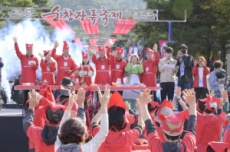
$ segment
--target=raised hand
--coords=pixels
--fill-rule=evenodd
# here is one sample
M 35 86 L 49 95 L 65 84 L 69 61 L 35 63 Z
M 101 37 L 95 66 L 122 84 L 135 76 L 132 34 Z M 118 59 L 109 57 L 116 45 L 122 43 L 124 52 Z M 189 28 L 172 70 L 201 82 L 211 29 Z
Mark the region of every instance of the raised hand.
M 153 47 L 153 50 L 156 52 L 158 48 L 158 45 L 155 43 Z
M 102 106 L 107 108 L 111 94 L 110 93 L 110 89 L 106 86 L 103 96 L 102 93 L 100 99 L 101 97 L 100 102 L 100 103 Z
M 183 91 L 183 97 L 184 101 L 190 105 L 194 105 L 195 104 L 196 106 L 196 94 L 194 90 L 192 89 L 187 90 L 187 89 Z
M 142 93 L 140 93 L 139 98 L 139 103 L 142 104 L 147 104 L 151 101 L 152 95 L 150 95 L 150 91 L 152 90 L 146 89 L 145 90 L 144 89 Z
M 77 103 L 80 107 L 83 106 L 84 106 L 85 96 L 85 90 L 83 88 L 79 88 L 77 94 L 77 99 L 75 99 Z
M 15 36 L 14 35 L 13 40 L 16 44 L 17 42 L 17 37 Z
M 32 91 L 28 93 L 29 100 L 28 98 L 29 102 L 29 109 L 33 109 L 39 104 L 41 97 L 39 94 L 40 93 L 38 93 L 33 89 Z
M 69 99 L 67 109 L 70 110 L 71 110 L 76 98 L 76 95 L 74 91 L 70 92 L 72 91 L 69 91 Z
M 59 44 L 56 40 L 54 43 L 54 48 L 56 49 L 59 45 Z
M 208 94 L 205 95 L 208 96 L 212 96 L 213 98 L 214 94 L 214 91 L 212 90 L 210 90 Z

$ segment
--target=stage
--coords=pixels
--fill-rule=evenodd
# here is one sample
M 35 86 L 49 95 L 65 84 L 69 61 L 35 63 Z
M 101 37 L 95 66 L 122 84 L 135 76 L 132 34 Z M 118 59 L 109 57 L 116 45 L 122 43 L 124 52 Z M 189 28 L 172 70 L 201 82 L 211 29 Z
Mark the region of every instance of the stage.
M 22 113 L 22 109 L 6 109 L 4 108 L 0 110 L 0 124 L 1 122 L 0 129 L 0 144 L 1 142 L 0 151 L 3 152 L 27 152 L 28 150 L 28 139 L 26 136 L 25 132 L 23 132 L 22 120 L 23 116 Z

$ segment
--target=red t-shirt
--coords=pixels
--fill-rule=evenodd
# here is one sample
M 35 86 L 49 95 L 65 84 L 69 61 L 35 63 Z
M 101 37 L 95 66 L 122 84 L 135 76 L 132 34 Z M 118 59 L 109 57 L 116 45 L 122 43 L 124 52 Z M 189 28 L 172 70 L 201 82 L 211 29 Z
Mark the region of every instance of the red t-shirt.
M 45 60 L 41 60 L 40 66 L 42 70 L 42 81 L 46 81 L 44 80 L 48 81 L 46 83 L 49 85 L 53 85 L 55 84 L 55 80 L 54 73 L 56 70 L 56 64 L 55 62 L 51 60 L 51 62 L 49 65 Z
M 33 55 L 30 57 L 27 55 L 23 55 L 19 49 L 18 45 L 19 44 L 15 43 L 15 47 L 16 53 L 21 62 L 21 69 L 22 67 L 21 75 L 20 84 L 25 83 L 31 83 L 36 84 L 36 71 L 38 68 L 38 59 L 34 56 Z M 31 61 L 35 61 L 37 63 L 34 65 L 30 65 Z

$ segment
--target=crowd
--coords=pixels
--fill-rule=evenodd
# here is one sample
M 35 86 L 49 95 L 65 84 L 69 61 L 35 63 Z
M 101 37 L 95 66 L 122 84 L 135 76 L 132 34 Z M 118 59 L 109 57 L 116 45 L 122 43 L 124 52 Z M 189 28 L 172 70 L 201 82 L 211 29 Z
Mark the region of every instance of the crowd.
M 228 93 L 225 87 L 227 79 L 226 71 L 222 69 L 223 63 L 220 61 L 215 61 L 213 65 L 214 69 L 211 73 L 209 68 L 206 64 L 206 60 L 202 55 L 195 59 L 188 53 L 188 46 L 182 43 L 175 59 L 173 56 L 173 50 L 170 46 L 165 49 L 165 57 L 161 58 L 157 50 L 157 44 L 151 48 L 146 48 L 146 60 L 141 59 L 137 54 L 131 54 L 127 62 L 122 58 L 123 48 L 117 48 L 114 55 L 110 47 L 98 47 L 97 51 L 82 52 L 82 64 L 77 66 L 73 58 L 70 57 L 68 43 L 64 41 L 63 51 L 62 55 L 56 55 L 56 48 L 60 45 L 56 41 L 52 51 L 44 51 L 40 64 L 42 71 L 42 81 L 44 81 L 38 93 L 34 90 L 28 91 L 28 99 L 25 104 L 26 110 L 25 116 L 23 119 L 23 127 L 29 139 L 29 147 L 30 151 L 41 152 L 94 152 L 129 152 L 137 150 L 148 150 L 154 152 L 177 152 L 181 151 L 192 152 L 223 152 L 230 151 L 230 139 L 228 135 L 230 132 L 230 122 Z M 36 71 L 38 67 L 38 60 L 33 54 L 33 45 L 29 44 L 26 45 L 27 50 L 25 55 L 20 52 L 17 42 L 17 38 L 14 38 L 16 54 L 21 61 L 22 71 L 20 84 L 31 83 L 36 84 Z M 135 85 L 144 84 L 146 88 L 144 91 L 137 90 L 113 92 L 108 88 L 115 83 L 126 85 Z M 159 70 L 160 77 L 161 97 L 160 101 L 156 102 L 156 92 L 148 89 L 148 87 L 152 87 L 157 86 L 156 76 Z M 135 100 L 137 113 L 133 111 L 129 103 L 124 101 L 129 99 Z M 52 91 L 49 85 L 56 85 L 60 85 L 58 90 Z M 91 96 L 94 94 L 92 90 L 97 90 L 97 99 Z M 105 85 L 107 88 L 103 91 L 99 90 L 101 85 Z M 92 61 L 95 65 L 95 69 L 92 67 L 90 57 L 92 53 Z M 74 90 L 75 85 L 81 86 L 79 90 Z M 175 87 L 175 77 L 179 78 Z M 176 105 L 179 111 L 174 111 Z M 56 78 L 54 72 L 58 71 Z M 91 79 L 95 74 L 95 80 Z

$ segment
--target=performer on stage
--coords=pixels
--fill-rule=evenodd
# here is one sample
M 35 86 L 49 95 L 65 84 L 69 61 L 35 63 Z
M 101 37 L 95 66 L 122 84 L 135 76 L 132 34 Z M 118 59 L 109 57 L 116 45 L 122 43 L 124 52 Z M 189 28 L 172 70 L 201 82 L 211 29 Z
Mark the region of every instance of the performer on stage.
M 20 84 L 29 83 L 34 84 L 32 85 L 36 84 L 36 71 L 38 68 L 38 59 L 33 54 L 33 44 L 26 44 L 26 52 L 25 56 L 20 50 L 17 42 L 17 38 L 15 37 L 13 37 L 15 50 L 17 55 L 21 62 L 21 66 L 22 70 L 21 73 Z M 25 104 L 28 98 L 28 94 L 29 90 L 24 90 L 23 101 L 23 108 Z
M 21 66 L 22 68 L 20 84 L 27 83 L 31 83 L 36 84 L 36 71 L 38 68 L 38 59 L 33 54 L 33 44 L 26 44 L 26 52 L 25 56 L 20 50 L 17 42 L 17 38 L 15 36 L 13 39 L 15 43 L 15 47 L 16 53 L 21 62 Z
M 41 55 L 41 61 L 40 65 L 42 70 L 42 77 L 41 81 L 47 83 L 49 85 L 53 85 L 55 84 L 55 80 L 54 73 L 56 70 L 56 64 L 51 58 L 51 51 L 43 51 L 44 53 L 44 55 Z
M 122 56 L 124 48 L 118 48 L 117 46 L 116 51 L 116 55 L 114 56 L 111 55 L 110 60 L 111 58 L 111 81 L 114 82 L 119 82 L 119 80 L 121 84 L 124 84 L 123 80 L 125 72 L 125 68 L 127 63 L 126 62 L 123 58 L 122 60 Z
M 95 52 L 92 52 L 93 54 L 92 60 L 96 67 L 96 71 L 95 84 L 102 85 L 109 85 L 111 83 L 110 80 L 110 70 L 109 72 L 110 66 L 110 59 L 108 59 L 105 55 L 106 51 L 105 53 L 105 48 L 100 46 L 98 46 L 98 50 L 99 56 L 97 59 L 96 54 Z
M 66 41 L 62 42 L 64 43 L 62 53 L 63 51 L 62 55 L 57 55 L 56 52 L 56 48 L 58 47 L 59 43 L 57 42 L 55 42 L 54 47 L 51 53 L 51 55 L 56 61 L 58 65 L 58 72 L 56 82 L 56 84 L 60 84 L 61 80 L 65 77 L 69 77 L 70 78 L 72 73 L 76 70 L 77 66 L 75 62 L 71 56 L 70 57 L 69 50 L 69 46 L 67 42 Z
M 158 71 L 158 65 L 160 58 L 160 56 L 157 50 L 157 44 L 154 44 L 153 50 L 149 48 L 146 49 L 147 60 L 144 61 L 143 64 L 144 73 L 141 76 L 141 82 L 145 84 L 146 86 L 150 86 L 155 87 L 157 86 L 156 80 L 156 76 Z M 156 92 L 154 91 L 151 93 L 154 94 L 154 101 L 157 101 L 156 94 Z
M 79 69 L 79 75 L 81 79 L 80 82 L 81 84 L 85 84 L 89 86 L 92 84 L 92 76 L 94 75 L 94 71 L 93 67 L 89 64 L 89 57 L 88 53 L 82 52 L 82 56 L 83 62 L 82 60 L 82 65 Z

